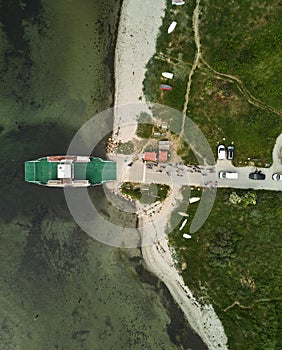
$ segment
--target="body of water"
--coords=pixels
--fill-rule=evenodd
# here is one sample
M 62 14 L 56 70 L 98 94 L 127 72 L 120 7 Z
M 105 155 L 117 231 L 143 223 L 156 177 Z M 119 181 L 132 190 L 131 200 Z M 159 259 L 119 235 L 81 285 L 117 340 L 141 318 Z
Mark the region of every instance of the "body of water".
M 63 191 L 24 183 L 23 161 L 51 154 L 64 154 L 72 137 L 81 125 L 98 112 L 111 106 L 113 99 L 113 55 L 121 1 L 108 0 L 101 2 L 91 0 L 71 1 L 55 0 L 37 1 L 0 0 L 0 165 L 0 350 L 56 350 L 183 349 L 205 349 L 198 337 L 192 333 L 164 285 L 145 270 L 138 250 L 123 250 L 102 245 L 89 237 L 76 226 L 66 207 Z M 107 204 L 101 189 L 97 188 L 95 196 L 101 210 L 108 214 Z

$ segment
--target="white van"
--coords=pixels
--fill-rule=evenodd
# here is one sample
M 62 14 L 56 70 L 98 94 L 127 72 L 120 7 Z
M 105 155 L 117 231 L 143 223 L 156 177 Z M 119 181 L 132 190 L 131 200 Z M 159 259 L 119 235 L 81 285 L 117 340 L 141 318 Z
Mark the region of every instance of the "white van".
M 234 179 L 234 180 L 238 179 L 238 173 L 236 172 L 220 171 L 219 174 L 219 178 L 224 179 Z

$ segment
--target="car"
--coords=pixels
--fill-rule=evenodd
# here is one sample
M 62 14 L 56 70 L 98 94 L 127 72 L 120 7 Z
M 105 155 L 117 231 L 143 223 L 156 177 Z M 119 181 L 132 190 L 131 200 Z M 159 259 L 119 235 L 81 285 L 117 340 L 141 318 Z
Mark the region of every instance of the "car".
M 218 148 L 218 159 L 220 160 L 224 160 L 226 155 L 225 152 L 225 146 L 223 145 L 219 145 Z
M 253 180 L 264 180 L 266 176 L 260 171 L 257 171 L 253 172 L 249 174 L 249 178 Z
M 272 176 L 272 179 L 276 181 L 282 181 L 282 174 L 276 173 L 275 172 Z
M 228 146 L 227 153 L 227 158 L 228 160 L 232 160 L 234 156 L 234 146 Z
M 224 171 L 220 171 L 219 174 L 219 178 L 224 179 L 230 179 L 234 180 L 238 179 L 238 173 L 236 172 Z

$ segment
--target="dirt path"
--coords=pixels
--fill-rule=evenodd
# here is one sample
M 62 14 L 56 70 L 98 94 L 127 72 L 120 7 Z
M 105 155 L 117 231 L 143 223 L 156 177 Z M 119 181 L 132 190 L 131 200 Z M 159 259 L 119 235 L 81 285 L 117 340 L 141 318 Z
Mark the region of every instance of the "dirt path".
M 282 112 L 279 111 L 255 98 L 246 88 L 241 80 L 235 76 L 228 74 L 221 73 L 212 68 L 201 55 L 201 60 L 207 68 L 211 70 L 212 72 L 216 74 L 217 78 L 222 79 L 227 78 L 236 83 L 239 89 L 243 94 L 246 98 L 248 102 L 254 105 L 259 108 L 263 109 L 276 114 L 277 115 L 282 116 Z
M 282 298 L 264 298 L 256 300 L 249 306 L 245 306 L 241 304 L 240 303 L 239 301 L 235 301 L 230 305 L 223 310 L 225 312 L 232 308 L 236 305 L 241 308 L 245 309 L 249 309 L 254 307 L 256 304 L 261 303 L 277 301 L 282 301 Z
M 189 101 L 192 79 L 194 73 L 198 65 L 201 54 L 200 34 L 199 33 L 199 21 L 200 9 L 199 11 L 200 5 L 200 0 L 196 0 L 196 6 L 193 12 L 193 18 L 192 22 L 194 33 L 194 38 L 197 50 L 194 59 L 192 67 L 190 71 L 186 90 L 184 106 L 183 107 L 182 113 L 183 117 L 182 122 L 182 126 L 180 136 L 182 136 L 184 132 L 184 128 L 185 124 L 186 114 Z
M 193 12 L 193 17 L 192 22 L 194 34 L 194 40 L 197 48 L 194 59 L 191 69 L 189 73 L 188 81 L 186 91 L 184 104 L 182 112 L 183 117 L 182 122 L 182 126 L 180 135 L 182 136 L 184 132 L 185 123 L 187 110 L 190 96 L 190 92 L 192 83 L 192 78 L 197 67 L 200 61 L 210 70 L 215 74 L 217 78 L 226 80 L 226 78 L 236 83 L 239 89 L 247 100 L 250 103 L 257 107 L 268 111 L 274 113 L 279 116 L 282 116 L 282 112 L 264 103 L 256 98 L 249 92 L 240 79 L 235 76 L 228 74 L 221 73 L 217 71 L 209 65 L 202 55 L 201 48 L 201 39 L 199 31 L 200 0 L 197 0 L 195 8 Z

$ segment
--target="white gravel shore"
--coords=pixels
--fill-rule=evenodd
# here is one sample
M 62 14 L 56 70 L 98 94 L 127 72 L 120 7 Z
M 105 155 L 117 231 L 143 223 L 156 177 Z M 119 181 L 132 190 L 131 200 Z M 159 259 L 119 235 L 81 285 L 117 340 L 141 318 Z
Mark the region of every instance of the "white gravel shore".
M 146 64 L 153 55 L 155 51 L 155 45 L 158 32 L 161 25 L 161 18 L 164 14 L 165 4 L 165 0 L 124 0 L 122 7 L 115 56 L 115 106 L 127 104 L 144 102 L 142 90 L 142 83 L 144 79 Z M 186 287 L 182 278 L 175 267 L 171 253 L 168 247 L 168 241 L 165 239 L 157 244 L 141 248 L 148 269 L 158 276 L 167 286 L 175 300 L 179 304 L 192 328 L 197 332 L 204 342 L 208 345 L 209 349 L 227 349 L 227 339 L 222 325 L 211 305 L 201 307 L 192 295 L 191 291 Z M 134 136 L 137 124 L 132 124 L 134 121 L 130 115 L 119 115 L 116 113 L 114 119 L 114 131 L 120 127 L 119 132 L 115 139 L 125 142 L 129 141 Z M 121 126 L 131 124 L 127 127 Z M 163 228 L 165 230 L 165 222 Z
M 115 106 L 131 104 L 137 104 L 145 101 L 142 89 L 142 84 L 146 70 L 145 66 L 155 51 L 155 44 L 159 29 L 161 25 L 165 7 L 165 0 L 156 0 L 152 1 L 144 0 L 123 0 L 119 25 L 115 55 Z M 114 120 L 114 130 L 119 130 L 119 134 L 115 136 L 115 140 L 121 140 L 123 143 L 129 141 L 135 134 L 137 123 L 135 125 L 131 114 L 128 115 L 116 113 Z

